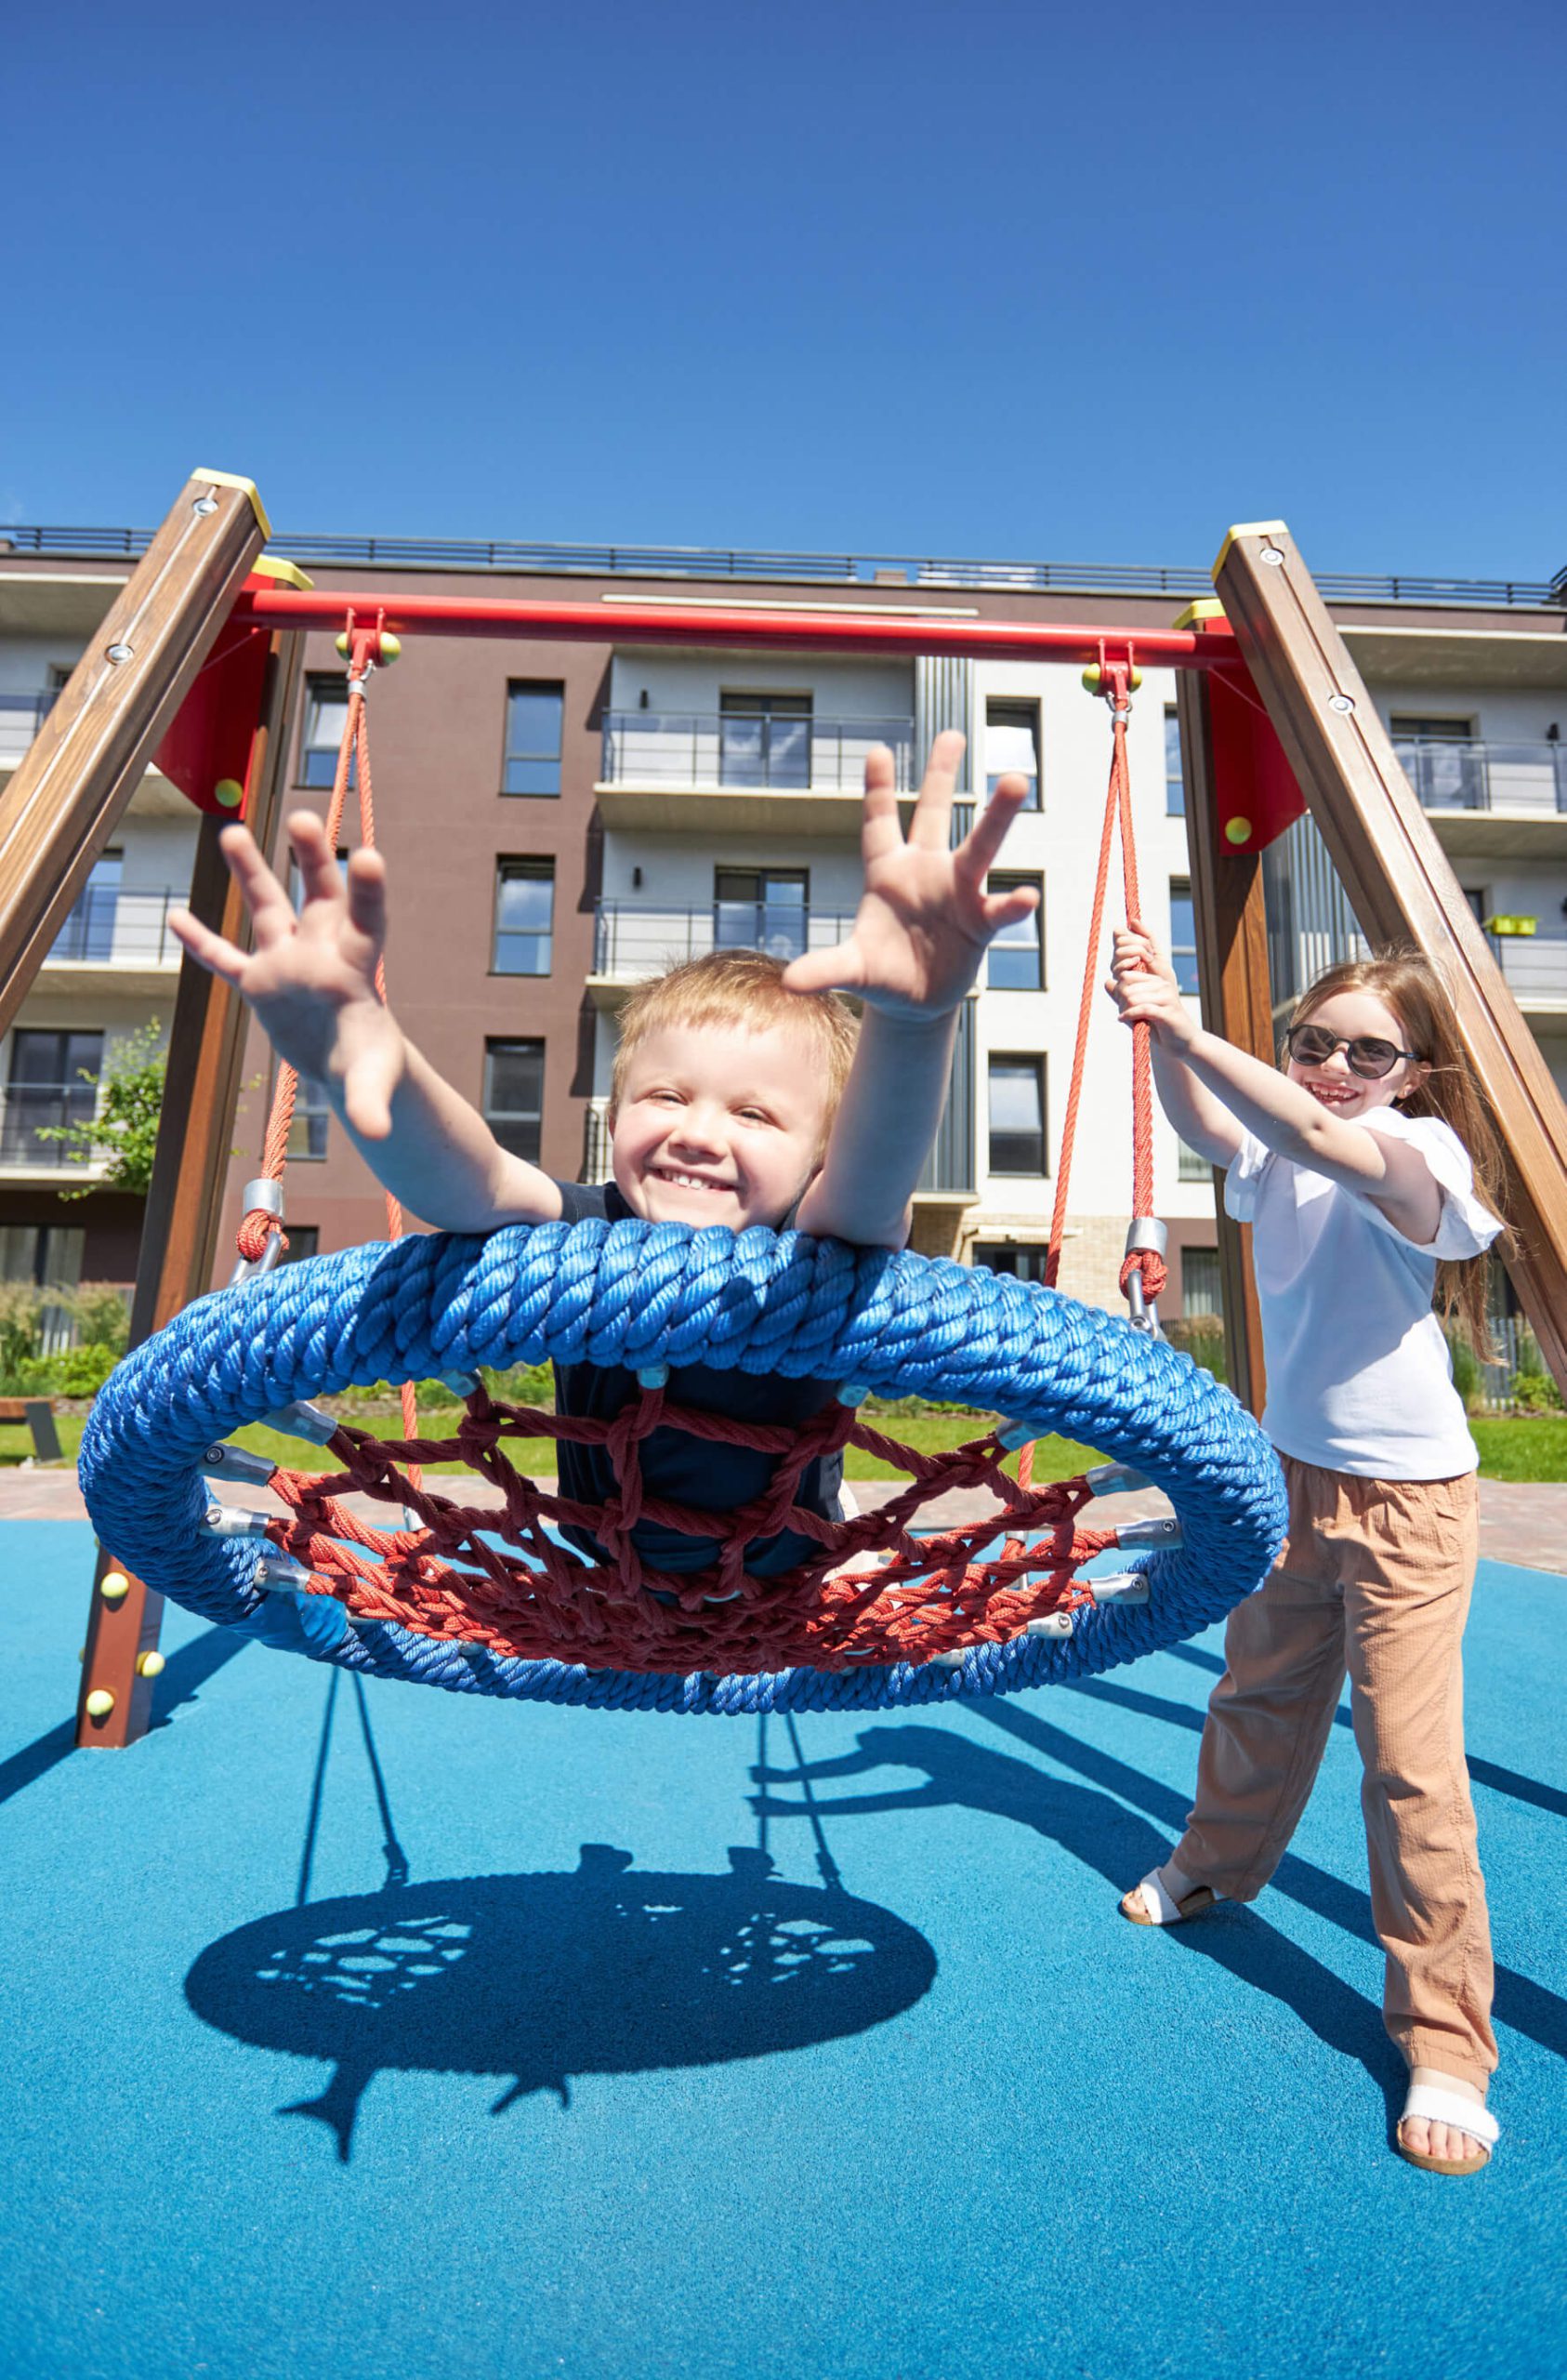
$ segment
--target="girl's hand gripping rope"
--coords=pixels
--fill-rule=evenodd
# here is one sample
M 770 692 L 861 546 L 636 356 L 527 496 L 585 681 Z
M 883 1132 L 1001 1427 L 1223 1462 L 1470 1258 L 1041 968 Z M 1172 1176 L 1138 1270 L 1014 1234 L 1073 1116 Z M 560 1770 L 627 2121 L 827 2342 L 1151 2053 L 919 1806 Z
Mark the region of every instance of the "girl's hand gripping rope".
M 221 851 L 251 914 L 255 943 L 248 954 L 179 908 L 170 913 L 170 928 L 192 959 L 238 991 L 257 1015 L 277 1051 L 300 1073 L 323 1084 L 339 1102 L 349 1126 L 368 1140 L 383 1140 L 391 1130 L 390 1103 L 407 1067 L 407 1044 L 379 996 L 377 980 L 386 933 L 386 870 L 376 852 L 354 851 L 344 880 L 319 818 L 302 811 L 291 816 L 286 826 L 305 892 L 299 914 L 246 827 L 231 825 L 221 837 Z
M 1103 986 L 1116 1003 L 1121 1022 L 1129 1027 L 1140 1024 L 1149 1025 L 1154 1041 L 1167 1051 L 1179 1051 L 1194 1041 L 1201 1025 L 1187 1004 L 1167 957 L 1146 932 L 1122 927 L 1114 932 L 1112 971 Z

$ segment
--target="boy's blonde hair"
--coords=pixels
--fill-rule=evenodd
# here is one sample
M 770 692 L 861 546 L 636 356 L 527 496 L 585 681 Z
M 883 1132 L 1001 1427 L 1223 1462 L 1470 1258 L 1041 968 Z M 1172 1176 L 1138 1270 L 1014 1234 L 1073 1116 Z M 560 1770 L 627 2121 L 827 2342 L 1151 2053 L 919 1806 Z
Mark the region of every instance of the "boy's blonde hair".
M 618 1109 L 629 1066 L 640 1043 L 651 1034 L 665 1027 L 737 1027 L 759 1033 L 784 1023 L 806 1035 L 820 1058 L 826 1092 L 822 1139 L 823 1148 L 847 1082 L 858 1037 L 858 1021 L 845 998 L 832 991 L 797 993 L 784 989 L 783 978 L 786 962 L 752 949 L 719 949 L 680 964 L 636 986 L 622 1009 L 620 1037 L 613 1064 L 610 1106 L 611 1121 Z
M 1370 957 L 1339 964 L 1320 974 L 1298 998 L 1289 1025 L 1302 1024 L 1327 1000 L 1341 991 L 1366 991 L 1383 1002 L 1400 1023 L 1405 1043 L 1429 1070 L 1417 1087 L 1402 1095 L 1395 1104 L 1411 1116 L 1434 1115 L 1451 1126 L 1473 1163 L 1476 1194 L 1494 1213 L 1504 1217 L 1505 1168 L 1499 1130 L 1462 1045 L 1450 990 L 1439 968 L 1413 945 L 1391 945 Z M 1438 1262 L 1435 1299 L 1445 1321 L 1453 1324 L 1482 1361 L 1495 1358 L 1489 1312 L 1487 1265 L 1483 1259 Z M 1511 1252 L 1516 1241 L 1510 1228 L 1493 1244 L 1498 1256 Z

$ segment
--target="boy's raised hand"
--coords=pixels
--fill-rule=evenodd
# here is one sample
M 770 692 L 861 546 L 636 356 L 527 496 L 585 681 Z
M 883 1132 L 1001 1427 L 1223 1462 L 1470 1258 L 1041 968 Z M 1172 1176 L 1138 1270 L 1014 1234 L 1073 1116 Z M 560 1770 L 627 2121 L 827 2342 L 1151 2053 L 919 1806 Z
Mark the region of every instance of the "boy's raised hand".
M 319 818 L 302 811 L 287 820 L 289 838 L 300 872 L 305 900 L 298 914 L 245 826 L 230 826 L 220 838 L 224 858 L 246 902 L 253 921 L 255 947 L 247 954 L 181 909 L 170 912 L 169 926 L 191 957 L 238 991 L 252 1008 L 279 1053 L 301 1073 L 340 1091 L 348 1122 L 365 1139 L 383 1139 L 391 1130 L 390 1101 L 406 1065 L 406 1046 L 400 1029 L 377 996 L 376 974 L 386 933 L 386 870 L 378 853 L 362 849 L 350 855 L 346 884 Z
M 1038 892 L 1024 886 L 996 895 L 985 892 L 985 879 L 1029 790 L 1021 774 L 1004 775 L 960 847 L 950 849 L 950 819 L 965 737 L 949 730 L 936 738 L 905 840 L 900 819 L 892 752 L 875 747 L 866 760 L 862 842 L 865 884 L 851 932 L 840 945 L 793 960 L 783 978 L 786 988 L 798 991 L 847 989 L 884 1013 L 906 1020 L 926 1020 L 954 1011 L 972 983 L 987 945 L 999 930 L 1029 914 L 1037 906 Z

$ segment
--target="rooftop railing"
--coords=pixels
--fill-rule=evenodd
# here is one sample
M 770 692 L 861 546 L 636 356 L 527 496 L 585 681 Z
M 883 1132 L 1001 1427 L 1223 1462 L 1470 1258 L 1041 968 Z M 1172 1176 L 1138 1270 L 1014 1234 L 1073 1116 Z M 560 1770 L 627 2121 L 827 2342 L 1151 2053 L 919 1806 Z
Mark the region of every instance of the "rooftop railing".
M 528 571 L 571 575 L 823 583 L 855 586 L 943 587 L 1029 591 L 1094 591 L 1185 598 L 1212 595 L 1210 574 L 1197 567 L 1093 562 L 1019 562 L 884 554 L 822 554 L 757 549 L 309 534 L 277 536 L 271 549 L 298 562 L 464 571 Z M 1509 578 L 1479 579 L 1403 574 L 1318 574 L 1316 584 L 1327 600 L 1537 609 L 1567 602 L 1567 571 L 1547 581 Z M 65 559 L 136 559 L 149 548 L 152 530 L 14 524 L 0 531 L 0 552 Z
M 1530 812 L 1554 814 L 1567 813 L 1567 746 L 1552 741 L 1519 742 L 1395 738 L 1394 750 L 1423 806 L 1429 810 Z
M 909 718 L 836 720 L 700 713 L 673 714 L 639 709 L 608 713 L 603 729 L 602 782 L 613 785 L 651 785 L 796 791 L 858 791 L 863 785 L 866 754 L 878 743 L 892 749 L 899 790 L 909 787 L 915 722 Z

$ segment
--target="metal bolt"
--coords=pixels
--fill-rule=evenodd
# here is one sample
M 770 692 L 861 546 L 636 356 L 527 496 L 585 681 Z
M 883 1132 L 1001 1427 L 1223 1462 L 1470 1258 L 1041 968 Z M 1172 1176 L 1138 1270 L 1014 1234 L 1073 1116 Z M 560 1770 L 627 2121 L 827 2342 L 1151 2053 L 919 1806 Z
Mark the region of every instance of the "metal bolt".
M 1351 715 L 1355 709 L 1355 700 L 1347 694 L 1339 693 L 1329 697 L 1329 707 L 1335 711 L 1343 715 Z
M 107 656 L 111 663 L 116 666 L 134 658 L 134 649 L 125 643 L 116 643 L 107 647 Z
M 1271 543 L 1260 550 L 1259 558 L 1261 562 L 1271 566 L 1282 566 L 1286 559 L 1284 551 Z
M 198 515 L 208 516 L 216 512 L 218 507 L 217 498 L 209 493 L 192 501 L 192 510 Z

